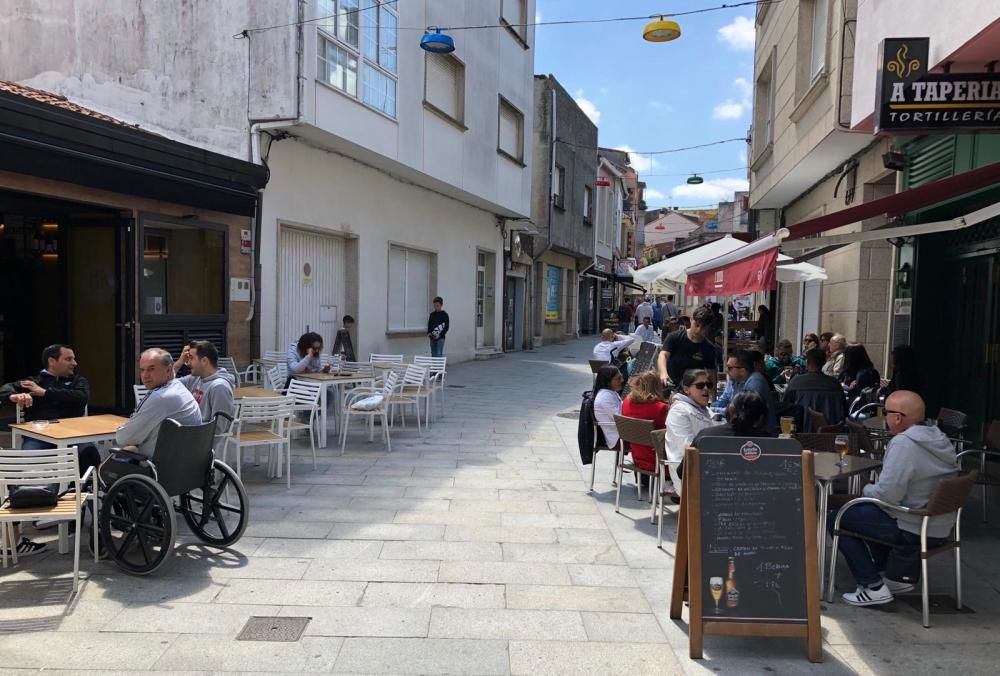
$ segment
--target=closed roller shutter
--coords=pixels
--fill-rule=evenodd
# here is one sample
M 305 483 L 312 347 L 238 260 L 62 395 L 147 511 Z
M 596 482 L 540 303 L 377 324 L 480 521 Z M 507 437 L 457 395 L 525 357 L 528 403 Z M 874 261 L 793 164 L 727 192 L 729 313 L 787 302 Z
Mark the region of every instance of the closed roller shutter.
M 306 331 L 315 331 L 324 337 L 325 349 L 331 348 L 334 335 L 346 310 L 347 267 L 345 238 L 310 232 L 285 226 L 280 231 L 276 349 L 283 349 Z

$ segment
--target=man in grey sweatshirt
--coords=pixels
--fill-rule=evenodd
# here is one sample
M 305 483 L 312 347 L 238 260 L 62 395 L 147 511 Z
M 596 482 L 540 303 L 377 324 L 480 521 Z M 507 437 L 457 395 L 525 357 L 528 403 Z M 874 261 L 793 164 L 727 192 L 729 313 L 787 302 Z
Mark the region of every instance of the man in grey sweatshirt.
M 183 350 L 181 357 L 174 365 L 175 370 L 179 364 L 187 364 L 191 370 L 190 375 L 181 377 L 177 380 L 188 389 L 198 403 L 202 414 L 203 422 L 209 422 L 217 412 L 223 412 L 230 416 L 234 415 L 234 395 L 235 377 L 224 368 L 218 368 L 218 351 L 210 341 L 195 341 Z M 229 428 L 229 421 L 221 417 L 217 422 L 217 433 L 223 433 Z
M 174 379 L 173 360 L 168 352 L 159 348 L 151 348 L 141 354 L 139 364 L 141 381 L 148 391 L 147 395 L 139 404 L 128 421 L 117 430 L 115 440 L 118 446 L 136 446 L 141 454 L 149 458 L 153 457 L 160 425 L 166 418 L 172 418 L 182 425 L 198 425 L 202 423 L 202 414 L 198 404 L 192 395 L 180 381 Z
M 938 483 L 957 474 L 958 465 L 953 445 L 938 427 L 925 425 L 925 404 L 918 394 L 906 390 L 894 392 L 886 401 L 885 414 L 888 429 L 894 435 L 887 447 L 884 464 L 877 483 L 864 486 L 863 495 L 895 505 L 918 509 L 926 506 Z M 884 604 L 893 601 L 893 594 L 912 590 L 919 579 L 919 548 L 922 517 L 891 511 L 871 503 L 861 503 L 848 510 L 841 520 L 841 529 L 895 544 L 890 547 L 850 537 L 840 537 L 839 546 L 858 584 L 856 591 L 842 595 L 847 603 L 860 606 Z M 928 525 L 928 547 L 938 546 L 949 535 L 954 519 L 945 515 L 931 518 Z M 834 525 L 834 514 L 827 520 L 831 532 Z

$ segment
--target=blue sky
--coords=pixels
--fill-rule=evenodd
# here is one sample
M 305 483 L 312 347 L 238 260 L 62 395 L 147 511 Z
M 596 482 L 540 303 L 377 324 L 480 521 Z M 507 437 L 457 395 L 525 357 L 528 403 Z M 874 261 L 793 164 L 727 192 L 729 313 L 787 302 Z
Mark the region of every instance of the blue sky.
M 657 44 L 645 42 L 641 36 L 645 21 L 536 27 L 535 73 L 554 75 L 598 125 L 600 145 L 640 151 L 667 149 L 745 136 L 751 117 L 750 103 L 753 61 L 753 6 L 676 18 L 683 33 L 677 41 Z M 725 145 L 652 157 L 631 153 L 632 163 L 646 183 L 648 207 L 705 205 L 732 198 L 734 190 L 746 189 L 746 169 L 735 169 L 746 165 L 746 144 L 736 142 Z M 614 2 L 591 0 L 537 0 L 537 20 L 546 21 L 650 15 L 670 10 L 680 12 L 722 5 L 723 0 L 621 0 Z M 688 187 L 685 175 L 722 169 L 731 171 L 704 174 L 705 184 Z

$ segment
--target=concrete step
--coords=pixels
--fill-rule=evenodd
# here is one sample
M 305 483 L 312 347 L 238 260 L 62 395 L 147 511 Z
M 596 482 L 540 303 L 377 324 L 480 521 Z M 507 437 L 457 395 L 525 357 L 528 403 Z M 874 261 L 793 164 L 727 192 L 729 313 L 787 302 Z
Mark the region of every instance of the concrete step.
M 475 356 L 475 360 L 480 361 L 502 358 L 504 356 L 504 352 L 496 348 L 481 348 L 476 350 Z

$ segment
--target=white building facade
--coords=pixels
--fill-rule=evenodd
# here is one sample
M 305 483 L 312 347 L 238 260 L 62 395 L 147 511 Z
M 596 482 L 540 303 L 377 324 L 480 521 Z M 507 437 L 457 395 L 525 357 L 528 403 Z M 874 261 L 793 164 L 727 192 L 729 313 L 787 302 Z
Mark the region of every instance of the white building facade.
M 456 361 L 500 349 L 504 235 L 509 220 L 528 216 L 532 157 L 524 147 L 532 132 L 534 30 L 525 24 L 534 16 L 534 0 L 408 0 L 404 2 L 365 0 L 284 0 L 272 3 L 194 1 L 174 8 L 173 3 L 137 4 L 128 0 L 82 0 L 58 20 L 65 26 L 58 41 L 43 27 L 52 20 L 50 4 L 39 0 L 17 0 L 16 27 L 21 46 L 3 50 L 6 77 L 66 95 L 97 110 L 179 140 L 268 165 L 270 180 L 261 197 L 257 228 L 251 235 L 256 282 L 254 317 L 260 335 L 257 350 L 282 349 L 308 329 L 330 340 L 347 313 L 357 320 L 353 341 L 360 360 L 373 352 L 428 353 L 427 322 L 433 296 L 442 295 L 452 322 L 444 353 Z M 491 29 L 455 32 L 456 52 L 446 56 L 420 50 L 421 28 L 430 25 L 498 25 Z

